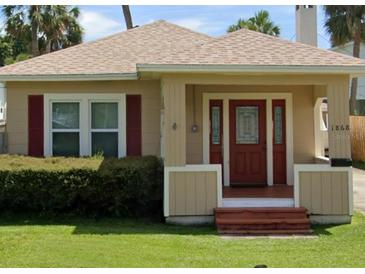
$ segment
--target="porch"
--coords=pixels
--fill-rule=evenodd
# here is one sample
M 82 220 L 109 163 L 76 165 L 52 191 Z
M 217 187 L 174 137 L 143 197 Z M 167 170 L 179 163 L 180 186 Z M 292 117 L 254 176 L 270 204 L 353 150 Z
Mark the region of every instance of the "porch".
M 223 199 L 228 198 L 294 198 L 294 191 L 292 185 L 277 185 L 271 187 L 267 186 L 261 187 L 235 187 L 223 186 Z
M 165 160 L 165 195 L 164 212 L 167 219 L 185 218 L 213 216 L 215 208 L 230 207 L 252 208 L 265 207 L 307 208 L 309 214 L 329 217 L 334 222 L 338 216 L 350 216 L 352 212 L 352 192 L 351 169 L 348 165 L 351 158 L 348 127 L 348 77 L 318 75 L 303 76 L 295 75 L 285 76 L 273 75 L 261 76 L 247 75 L 243 77 L 234 76 L 180 75 L 163 79 L 162 90 L 164 106 L 162 118 L 162 154 Z M 316 119 L 318 115 L 318 102 L 324 98 L 328 101 L 328 133 L 329 159 L 324 157 L 325 152 L 318 133 L 321 124 Z M 247 124 L 248 111 L 252 122 L 257 122 L 247 135 L 244 129 L 238 128 Z M 240 113 L 243 113 L 242 119 L 238 122 Z M 238 130 L 245 133 L 239 136 Z

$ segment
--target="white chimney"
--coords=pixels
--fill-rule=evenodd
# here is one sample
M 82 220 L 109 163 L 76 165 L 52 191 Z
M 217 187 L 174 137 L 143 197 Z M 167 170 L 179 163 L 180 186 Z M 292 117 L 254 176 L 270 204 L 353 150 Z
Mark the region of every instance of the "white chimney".
M 307 44 L 317 47 L 317 9 L 315 5 L 296 5 L 296 41 Z

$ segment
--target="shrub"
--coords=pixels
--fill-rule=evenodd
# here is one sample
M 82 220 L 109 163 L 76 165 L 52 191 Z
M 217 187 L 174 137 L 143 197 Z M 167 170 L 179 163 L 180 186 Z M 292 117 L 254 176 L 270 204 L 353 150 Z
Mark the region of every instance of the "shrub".
M 0 170 L 0 208 L 4 211 L 9 211 L 17 213 L 22 213 L 26 212 L 46 214 L 70 214 L 100 216 L 158 216 L 162 214 L 163 181 L 163 170 L 161 161 L 157 158 L 152 156 L 144 157 L 128 157 L 121 159 L 103 159 L 98 168 L 88 168 L 82 165 L 76 168 L 62 168 L 62 160 L 53 161 L 61 168 L 27 168 L 26 164 L 22 168 L 6 169 Z M 43 162 L 50 164 L 50 159 L 44 159 Z M 71 160 L 65 158 L 67 162 Z

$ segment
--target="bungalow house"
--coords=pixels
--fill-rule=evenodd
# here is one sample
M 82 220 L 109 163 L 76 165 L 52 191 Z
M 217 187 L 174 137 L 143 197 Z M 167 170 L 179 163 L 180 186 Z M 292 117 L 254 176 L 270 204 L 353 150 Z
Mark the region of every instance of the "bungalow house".
M 309 233 L 309 222 L 346 223 L 351 221 L 352 210 L 352 182 L 349 119 L 348 88 L 351 77 L 365 74 L 365 61 L 300 43 L 295 43 L 244 29 L 219 37 L 210 37 L 164 21 L 158 21 L 128 31 L 14 64 L 0 69 L 0 86 L 6 94 L 6 132 L 8 136 L 8 153 L 38 156 L 88 156 L 102 151 L 105 156 L 148 155 L 161 156 L 164 160 L 164 214 L 168 222 L 193 223 L 213 221 L 215 216 L 220 233 Z M 317 101 L 327 97 L 329 131 L 329 159 L 316 153 L 316 126 L 314 108 Z

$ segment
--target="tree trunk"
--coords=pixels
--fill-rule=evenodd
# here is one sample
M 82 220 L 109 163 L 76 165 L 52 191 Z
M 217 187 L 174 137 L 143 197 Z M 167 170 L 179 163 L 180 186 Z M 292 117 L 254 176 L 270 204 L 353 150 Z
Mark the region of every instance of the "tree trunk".
M 351 84 L 350 103 L 350 114 L 352 115 L 356 114 L 357 102 L 357 92 L 358 80 L 357 78 L 353 78 Z M 353 57 L 359 58 L 360 56 L 361 35 L 361 27 L 355 34 L 353 48 Z
M 31 24 L 31 45 L 32 55 L 35 57 L 39 55 L 38 35 L 38 25 L 36 21 L 32 19 Z M 38 6 L 32 6 L 31 9 L 31 13 L 35 12 L 38 8 Z
M 127 29 L 132 29 L 133 27 L 132 19 L 130 10 L 129 5 L 122 5 L 123 12 L 124 16 Z
M 47 40 L 46 44 L 45 51 L 46 54 L 51 52 L 51 50 L 52 40 Z

